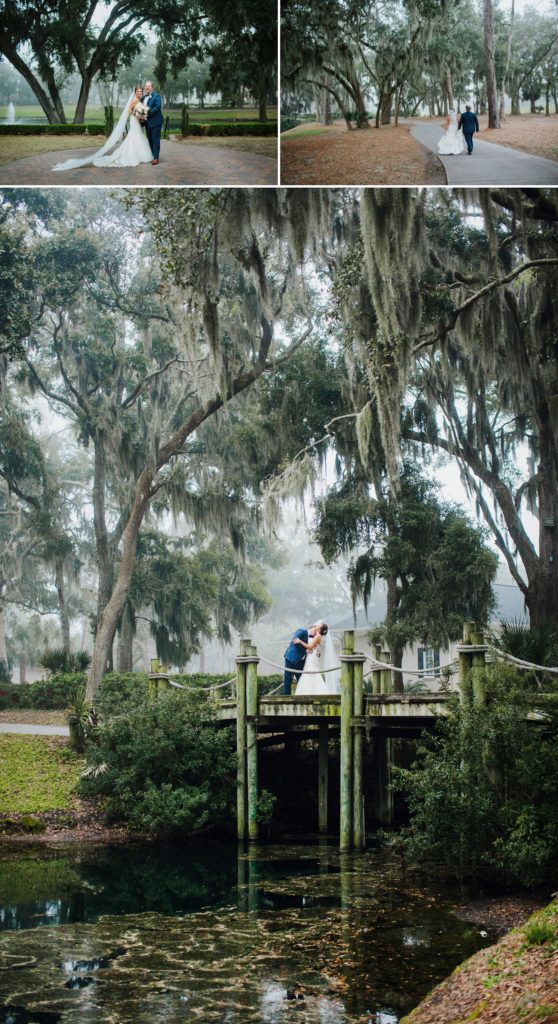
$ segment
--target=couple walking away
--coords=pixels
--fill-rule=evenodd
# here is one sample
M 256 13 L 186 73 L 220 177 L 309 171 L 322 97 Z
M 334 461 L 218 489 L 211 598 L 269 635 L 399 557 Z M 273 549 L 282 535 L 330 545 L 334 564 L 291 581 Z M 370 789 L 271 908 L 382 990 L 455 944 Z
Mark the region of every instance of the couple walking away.
M 106 142 L 98 151 L 82 159 L 72 159 L 53 167 L 53 171 L 65 171 L 89 165 L 104 167 L 132 167 L 144 163 L 159 164 L 161 130 L 163 123 L 161 95 L 153 89 L 152 83 L 148 81 L 143 88 L 141 85 L 136 86 L 115 127 Z M 128 131 L 125 140 L 121 142 L 127 127 Z M 122 143 L 111 154 L 110 152 L 117 144 Z
M 333 639 L 329 633 L 327 623 L 319 622 L 306 628 L 297 628 L 285 653 L 285 669 L 283 691 L 284 695 L 291 695 L 291 688 L 293 680 L 297 681 L 296 696 L 306 695 L 313 696 L 340 693 L 340 671 L 329 671 L 338 665 Z
M 456 113 L 452 108 L 444 126 L 445 131 L 438 143 L 438 152 L 442 155 L 460 155 L 464 150 L 466 144 L 468 156 L 473 154 L 473 134 L 480 131 L 477 115 L 473 112 L 471 106 L 468 104 L 458 120 Z

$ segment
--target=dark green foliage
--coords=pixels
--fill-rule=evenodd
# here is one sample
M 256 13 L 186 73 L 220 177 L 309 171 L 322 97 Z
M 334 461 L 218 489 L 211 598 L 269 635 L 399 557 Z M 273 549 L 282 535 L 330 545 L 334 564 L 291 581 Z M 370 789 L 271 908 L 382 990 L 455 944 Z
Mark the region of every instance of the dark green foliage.
M 4 660 L 0 660 L 0 684 L 11 684 L 11 675 L 8 664 Z
M 416 763 L 411 770 L 397 770 L 398 786 L 405 792 L 411 816 L 410 824 L 403 834 L 408 853 L 414 858 L 441 863 L 448 874 L 456 874 L 462 879 L 493 879 L 525 886 L 556 883 L 555 867 L 558 856 L 558 718 L 547 706 L 545 723 L 527 721 L 521 674 L 499 664 L 486 670 L 486 682 L 489 701 L 487 708 L 460 707 L 456 704 L 447 720 L 440 723 L 434 736 L 425 738 L 418 750 Z
M 186 133 L 182 125 L 181 135 L 200 136 L 239 136 L 243 135 L 260 136 L 276 136 L 278 131 L 277 121 L 262 122 L 243 120 L 238 121 L 202 123 L 190 123 Z
M 53 136 L 66 135 L 81 135 L 85 134 L 96 135 L 101 135 L 105 134 L 105 125 L 101 123 L 90 123 L 86 124 L 30 124 L 0 125 L 0 135 L 49 135 Z
M 68 673 L 83 672 L 88 668 L 91 661 L 90 655 L 86 651 L 81 651 L 73 654 L 62 648 L 52 648 L 44 652 L 39 659 L 39 664 L 48 670 L 55 673 Z
M 44 679 L 28 684 L 23 684 L 13 688 L 18 690 L 18 706 L 43 710 L 64 710 L 75 698 L 78 691 L 85 683 L 85 673 L 53 673 L 48 679 Z
M 189 115 L 187 106 L 183 103 L 181 111 L 181 132 L 183 137 L 187 137 L 189 133 Z
M 108 105 L 104 107 L 105 117 L 105 134 L 108 138 L 113 130 L 114 124 L 114 109 L 112 105 Z
M 492 643 L 501 650 L 510 654 L 515 657 L 529 661 L 535 664 L 553 666 L 558 665 L 558 635 L 555 624 L 542 622 L 535 626 L 531 626 L 524 622 L 510 621 L 503 620 L 500 624 L 496 633 L 492 638 Z
M 98 730 L 94 741 L 88 748 L 89 774 L 82 783 L 83 793 L 106 797 L 108 817 L 126 820 L 132 828 L 156 833 L 181 832 L 189 835 L 230 825 L 235 807 L 235 755 L 231 731 L 218 729 L 211 722 L 207 704 L 184 694 L 169 693 L 152 703 L 129 709 L 127 714 L 110 719 Z
M 133 672 L 131 673 L 108 673 L 103 677 L 100 687 L 96 706 L 103 717 L 109 717 L 144 703 L 147 699 L 147 677 L 146 673 Z

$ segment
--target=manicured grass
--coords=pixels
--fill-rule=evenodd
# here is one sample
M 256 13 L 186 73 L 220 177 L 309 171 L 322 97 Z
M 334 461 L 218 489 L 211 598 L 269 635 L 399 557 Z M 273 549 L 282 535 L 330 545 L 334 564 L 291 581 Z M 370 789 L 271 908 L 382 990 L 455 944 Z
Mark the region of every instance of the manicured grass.
M 202 109 L 195 107 L 189 107 L 188 111 L 191 121 L 206 123 L 216 120 L 228 120 L 232 119 L 259 120 L 259 112 L 257 107 L 232 108 L 220 107 L 206 107 Z M 16 106 L 16 119 L 28 117 L 43 117 L 44 113 L 39 106 Z M 97 106 L 88 106 L 86 112 L 85 123 L 94 122 L 104 122 L 104 108 Z M 164 108 L 164 115 L 170 117 L 172 121 L 180 122 L 181 110 Z M 67 120 L 72 123 L 76 106 L 67 105 L 65 109 Z M 277 118 L 277 109 L 269 107 L 267 113 L 270 120 Z M 7 115 L 7 107 L 0 107 L 0 121 L 5 119 Z M 117 107 L 115 111 L 115 119 L 120 115 L 122 107 Z
M 49 137 L 45 135 L 35 136 L 2 136 L 0 151 L 0 165 L 7 164 L 20 159 L 51 151 L 85 148 L 94 149 L 98 148 L 104 142 L 104 136 L 63 136 Z
M 228 148 L 245 152 L 253 153 L 275 159 L 277 159 L 277 155 L 278 147 L 276 138 L 263 138 L 227 136 L 219 137 L 189 137 L 186 139 L 177 139 L 179 143 L 185 142 L 192 145 L 196 145 L 204 147 L 209 147 Z
M 6 814 L 21 813 L 33 813 L 63 809 L 67 807 L 83 768 L 84 761 L 69 750 L 66 741 L 53 737 L 31 736 L 3 734 L 0 738 L 0 761 L 2 768 L 0 775 L 0 813 Z
M 282 138 L 296 138 L 321 135 L 330 134 L 330 130 L 326 127 L 320 128 L 308 128 L 306 129 L 299 126 L 292 129 L 287 132 L 283 133 Z

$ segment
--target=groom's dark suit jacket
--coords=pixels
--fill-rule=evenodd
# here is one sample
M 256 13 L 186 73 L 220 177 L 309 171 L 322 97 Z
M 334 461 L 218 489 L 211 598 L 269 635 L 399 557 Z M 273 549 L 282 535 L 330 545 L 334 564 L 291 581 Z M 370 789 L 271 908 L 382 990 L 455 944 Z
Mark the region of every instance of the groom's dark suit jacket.
M 142 97 L 142 102 L 149 100 L 148 105 L 147 126 L 151 128 L 163 126 L 162 101 L 160 94 L 153 92 L 150 94 L 144 94 Z
M 471 111 L 465 111 L 460 116 L 458 124 L 458 128 L 461 128 L 464 134 L 468 134 L 472 135 L 475 131 L 478 132 L 480 131 L 477 115 Z
M 296 644 L 291 641 L 284 655 L 285 661 L 294 666 L 302 665 L 306 658 L 306 649 L 300 644 Z M 309 642 L 308 631 L 302 628 L 298 628 L 294 633 L 293 638 L 298 638 L 307 643 Z

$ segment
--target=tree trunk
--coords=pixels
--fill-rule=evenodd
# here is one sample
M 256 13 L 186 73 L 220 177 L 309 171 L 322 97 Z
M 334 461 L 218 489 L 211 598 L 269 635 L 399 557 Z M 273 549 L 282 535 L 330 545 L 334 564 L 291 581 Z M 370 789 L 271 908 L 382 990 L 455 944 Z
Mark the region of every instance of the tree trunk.
M 24 685 L 27 681 L 27 657 L 26 653 L 22 650 L 20 654 L 19 665 L 19 683 Z
M 47 118 L 50 124 L 62 123 L 55 107 L 42 85 L 19 55 L 16 49 L 6 48 L 3 52 L 12 65 L 23 77 L 35 95 Z
M 521 111 L 520 110 L 520 99 L 519 90 L 514 90 L 511 94 L 511 116 L 519 116 Z
M 397 619 L 397 610 L 399 603 L 399 594 L 397 584 L 397 579 L 394 575 L 387 578 L 386 597 L 386 629 L 389 635 L 391 627 L 395 626 Z M 390 639 L 391 655 L 391 661 L 393 665 L 401 667 L 403 655 L 403 647 L 399 644 L 395 644 Z M 402 693 L 404 689 L 402 673 L 392 672 L 392 688 L 394 693 Z
M 94 440 L 94 477 L 92 497 L 93 498 L 94 524 L 96 543 L 96 555 L 98 575 L 97 616 L 98 621 L 111 595 L 113 578 L 108 531 L 106 521 L 106 454 L 104 438 L 101 431 L 97 430 Z
M 269 86 L 269 78 L 267 64 L 260 59 L 258 64 L 257 79 L 258 96 L 259 112 L 258 116 L 260 122 L 267 122 L 267 98 Z
M 505 116 L 505 96 L 508 89 L 508 81 L 511 62 L 512 46 L 515 18 L 515 0 L 512 0 L 510 18 L 510 27 L 508 37 L 506 57 L 506 61 L 503 75 L 501 92 L 500 113 L 501 121 Z
M 500 128 L 500 124 L 497 97 L 494 49 L 493 14 L 492 0 L 484 0 L 484 48 L 486 67 L 486 84 L 488 104 L 488 129 Z
M 537 113 L 536 108 L 536 100 L 538 97 L 531 96 L 530 98 L 529 96 L 530 102 L 530 112 L 531 114 L 535 114 Z
M 93 77 L 89 69 L 86 69 L 83 73 L 77 105 L 74 118 L 74 124 L 81 124 L 85 123 L 85 113 Z
M 70 654 L 70 627 L 69 618 L 64 588 L 64 578 L 62 565 L 58 563 L 55 570 L 55 583 L 58 599 L 59 612 L 62 638 L 62 645 L 65 652 Z
M 545 90 L 545 116 L 548 117 L 550 116 L 550 83 L 547 82 Z
M 326 76 L 324 80 L 324 86 L 322 87 L 321 94 L 322 122 L 325 126 L 329 126 L 333 124 L 331 101 L 331 94 L 325 86 L 329 83 L 329 76 Z
M 109 661 L 117 625 L 123 610 L 128 594 L 134 569 L 138 537 L 142 522 L 150 500 L 149 493 L 152 482 L 152 474 L 146 469 L 140 477 L 133 506 L 123 536 L 122 555 L 118 573 L 110 599 L 104 608 L 99 618 L 86 692 L 87 700 L 93 701 Z
M 4 607 L 0 604 L 0 666 L 3 662 L 7 670 L 8 663 L 7 658 L 5 624 L 5 612 Z
M 123 611 L 119 630 L 119 634 L 117 656 L 117 670 L 121 673 L 128 673 L 133 671 L 133 643 L 135 632 L 135 627 L 134 618 L 128 601 L 126 603 Z

